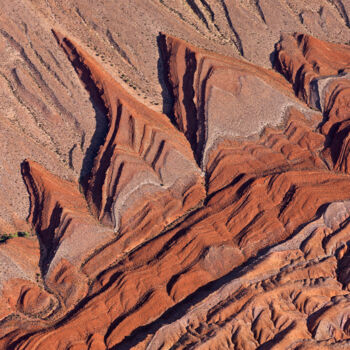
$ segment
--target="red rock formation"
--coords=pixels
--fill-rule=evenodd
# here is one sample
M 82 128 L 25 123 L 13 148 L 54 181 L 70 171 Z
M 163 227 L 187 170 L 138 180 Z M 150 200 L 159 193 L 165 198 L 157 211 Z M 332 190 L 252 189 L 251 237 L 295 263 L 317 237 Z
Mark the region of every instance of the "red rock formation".
M 120 236 L 102 245 L 102 229 L 89 214 L 84 197 L 77 191 L 77 185 L 55 177 L 36 164 L 28 162 L 23 165 L 23 174 L 31 194 L 32 210 L 30 218 L 47 250 L 42 256 L 49 266 L 43 281 L 71 311 L 66 315 L 59 311 L 46 322 L 52 327 L 34 325 L 20 328 L 0 340 L 0 347 L 21 349 L 128 348 L 150 349 L 198 347 L 202 348 L 275 349 L 293 348 L 301 349 L 349 346 L 349 254 L 350 180 L 347 174 L 330 171 L 324 159 L 329 133 L 318 131 L 323 116 L 314 112 L 306 112 L 306 107 L 295 100 L 284 82 L 271 73 L 252 66 L 212 55 L 172 38 L 164 38 L 171 82 L 176 100 L 175 117 L 178 128 L 185 133 L 207 176 L 208 195 L 203 205 L 181 219 L 184 212 L 162 212 L 174 226 L 163 231 L 162 217 L 154 216 L 161 208 L 150 206 L 150 211 L 144 218 L 154 222 L 154 231 L 123 228 L 123 217 L 134 210 L 133 204 L 125 208 L 119 228 Z M 85 188 L 86 200 L 103 224 L 116 223 L 105 205 L 111 197 L 117 204 L 118 196 L 104 189 L 114 181 L 117 191 L 123 176 L 113 177 L 114 167 L 119 165 L 118 158 L 128 156 L 125 161 L 143 164 L 131 150 L 130 137 L 136 144 L 138 123 L 149 124 L 164 136 L 164 150 L 167 142 L 179 150 L 179 154 L 191 164 L 196 179 L 201 179 L 186 141 L 163 116 L 133 106 L 130 98 L 76 46 L 67 39 L 59 39 L 85 83 L 88 76 L 109 110 L 110 130 L 105 143 L 100 150 Z M 234 99 L 236 82 L 245 80 L 248 93 L 262 82 L 267 90 L 277 91 L 275 95 L 294 104 L 284 114 L 285 120 L 264 128 L 260 136 L 248 139 L 250 129 L 240 135 L 219 136 L 239 120 L 235 111 L 226 124 L 215 118 L 219 111 L 216 98 L 222 102 L 223 94 L 230 92 Z M 204 82 L 194 74 L 200 61 L 203 68 L 210 60 L 210 76 L 233 76 L 231 83 L 224 84 L 216 77 L 210 88 L 220 90 L 211 103 L 208 95 L 194 100 L 190 110 L 187 104 L 202 93 L 196 87 Z M 20 310 L 34 308 L 45 308 L 47 299 L 32 292 Z M 208 136 L 217 125 L 211 137 L 219 137 L 214 149 L 204 162 L 199 147 L 205 148 L 210 138 L 200 139 L 201 132 Z M 215 107 L 206 117 L 215 119 L 213 124 L 203 122 L 198 111 L 201 100 Z M 87 235 L 97 250 L 85 247 L 71 250 L 73 238 L 80 240 Z M 249 109 L 248 102 L 242 94 L 239 107 Z M 89 289 L 81 289 L 80 284 L 85 278 L 90 280 Z M 139 200 L 150 200 L 147 193 L 139 192 Z M 188 91 L 194 92 L 189 102 L 185 98 Z M 93 200 L 97 190 L 101 191 L 99 200 Z M 185 193 L 180 191 L 179 197 L 184 199 Z M 162 121 L 154 126 L 156 117 Z M 193 58 L 186 61 L 186 53 Z M 130 115 L 133 127 L 130 132 Z M 135 239 L 134 230 L 140 238 Z
M 232 280 L 196 304 L 181 317 L 155 331 L 151 330 L 148 338 L 144 340 L 143 345 L 153 349 L 158 349 L 176 344 L 177 348 L 195 347 L 209 348 L 213 347 L 249 349 L 264 348 L 275 349 L 344 348 L 349 346 L 348 318 L 349 292 L 338 279 L 339 263 L 348 249 L 343 244 L 344 237 L 348 235 L 348 224 L 344 224 L 349 216 L 349 202 L 331 204 L 320 218 L 307 225 L 292 238 L 270 250 L 244 268 L 238 271 Z M 338 217 L 333 214 L 343 212 Z
M 346 71 L 350 68 L 349 61 L 350 50 L 348 45 L 340 45 L 331 43 L 327 43 L 305 34 L 297 33 L 293 35 L 283 35 L 281 40 L 277 45 L 277 55 L 278 59 L 276 63 L 277 70 L 284 74 L 289 81 L 293 83 L 293 86 L 297 95 L 308 103 L 316 105 L 318 103 L 312 101 L 311 82 L 317 78 L 329 78 L 329 76 L 336 76 Z M 319 97 L 322 99 L 318 102 L 323 105 L 322 96 Z M 322 91 L 316 91 L 322 93 Z
M 104 340 L 100 345 L 106 344 L 109 349 L 118 344 L 131 348 L 142 333 L 142 328 L 131 338 L 124 337 L 155 319 L 155 331 L 163 323 L 161 315 L 170 308 L 170 318 L 176 310 L 184 312 L 189 308 L 182 300 L 187 297 L 190 306 L 197 298 L 201 299 L 232 278 L 235 286 L 238 282 L 235 273 L 230 273 L 224 280 L 215 282 L 207 292 L 199 288 L 233 270 L 247 258 L 265 246 L 270 246 L 288 236 L 282 224 L 291 229 L 308 220 L 322 204 L 322 198 L 318 198 L 320 193 L 327 193 L 327 199 L 334 195 L 347 197 L 348 191 L 335 191 L 349 185 L 348 178 L 341 176 L 326 180 L 329 175 L 325 171 L 323 180 L 320 173 L 304 173 L 299 174 L 301 182 L 296 182 L 296 193 L 288 202 L 276 203 L 278 208 L 265 211 L 274 201 L 267 202 L 265 196 L 256 190 L 264 184 L 271 187 L 269 197 L 276 201 L 288 197 L 288 175 L 283 175 L 261 179 L 260 183 L 247 185 L 241 200 L 236 198 L 246 181 L 244 180 L 212 197 L 205 208 L 192 216 L 177 228 L 157 238 L 120 261 L 117 266 L 100 275 L 92 287 L 90 300 L 56 330 L 40 332 L 24 343 L 25 348 L 68 347 L 79 342 L 86 345 L 94 334 L 96 338 L 104 336 Z M 237 292 L 247 296 L 234 309 L 247 304 L 242 313 L 246 310 L 250 316 L 250 298 L 254 300 L 251 308 L 260 308 L 272 298 L 276 301 L 272 317 L 275 324 L 271 335 L 262 334 L 258 329 L 265 323 L 262 314 L 256 310 L 249 322 L 256 325 L 253 335 L 245 335 L 246 316 L 243 316 L 242 330 L 237 333 L 234 326 L 232 331 L 227 331 L 230 337 L 235 333 L 233 344 L 247 344 L 251 342 L 257 346 L 273 339 L 274 334 L 289 334 L 294 328 L 283 320 L 289 318 L 280 303 L 286 302 L 284 295 L 294 291 L 297 296 L 303 285 L 295 282 L 288 288 L 289 274 L 296 280 L 307 278 L 313 289 L 305 292 L 304 304 L 309 303 L 312 293 L 326 293 L 327 297 L 318 302 L 319 308 L 335 295 L 344 295 L 340 285 L 321 281 L 330 274 L 331 278 L 336 279 L 336 263 L 332 260 L 319 266 L 307 261 L 302 266 L 298 257 L 303 253 L 295 253 L 287 241 L 281 248 L 274 248 L 278 252 L 286 249 L 286 253 L 274 253 L 278 257 L 269 259 L 253 273 L 242 272 L 242 277 L 253 291 L 253 295 L 239 288 Z M 317 225 L 312 223 L 297 235 L 296 241 L 303 236 L 301 246 L 309 260 L 321 256 L 317 243 L 319 239 L 314 228 L 324 225 L 316 221 Z M 331 229 L 324 234 L 330 238 L 347 218 L 349 206 L 347 202 L 343 210 L 339 206 L 324 214 L 322 218 Z M 276 279 L 283 286 L 278 290 L 275 282 L 268 288 L 263 285 L 257 290 L 255 276 L 269 280 L 261 271 L 267 274 L 271 266 Z M 299 326 L 289 337 L 283 337 L 283 345 L 298 337 L 304 337 L 308 331 L 299 320 L 291 313 L 291 323 Z M 238 227 L 249 220 L 248 213 L 262 205 L 266 206 L 247 227 Z M 332 242 L 324 245 L 327 254 L 339 245 L 334 237 Z M 281 221 L 270 222 L 280 209 L 285 209 Z M 308 183 L 307 178 L 322 183 L 323 188 Z M 231 225 L 222 225 L 222 219 L 233 217 Z M 219 306 L 219 318 L 225 317 L 225 308 Z M 286 193 L 280 193 L 280 185 L 286 183 Z M 317 285 L 312 287 L 313 278 L 321 278 Z M 345 232 L 337 236 L 341 245 Z M 304 211 L 313 208 L 314 212 L 310 212 L 308 217 L 298 215 L 308 215 Z M 295 173 L 290 175 L 290 181 L 296 181 Z M 255 263 L 251 263 L 247 268 L 255 270 Z M 151 325 L 145 334 L 153 334 Z M 91 321 L 91 314 L 101 315 Z M 286 281 L 274 270 L 280 270 Z M 307 313 L 313 315 L 314 305 Z M 334 216 L 334 211 L 341 214 L 338 218 Z M 297 209 L 298 202 L 302 205 L 302 210 Z M 217 302 L 225 302 L 221 295 Z M 311 235 L 315 241 L 311 241 L 306 234 Z M 165 337 L 168 343 L 174 337 Z M 269 233 L 266 241 L 260 240 Z M 256 240 L 250 233 L 256 233 Z M 206 327 L 212 327 L 210 322 Z M 330 192 L 324 191 L 328 187 Z
M 26 189 L 18 170 L 23 159 L 28 158 L 40 163 L 56 175 L 76 180 L 90 172 L 92 161 L 105 136 L 106 125 L 102 111 L 92 103 L 61 48 L 56 43 L 49 28 L 59 28 L 73 38 L 78 38 L 80 45 L 117 79 L 125 89 L 132 92 L 148 106 L 159 111 L 163 109 L 168 112 L 172 102 L 163 87 L 162 72 L 163 66 L 157 46 L 158 32 L 171 33 L 196 45 L 230 57 L 241 58 L 270 69 L 275 58 L 274 47 L 282 32 L 290 33 L 294 31 L 311 34 L 321 39 L 339 43 L 348 43 L 350 37 L 348 0 L 297 0 L 221 1 L 191 0 L 184 1 L 164 0 L 135 0 L 131 2 L 114 2 L 103 0 L 97 2 L 44 0 L 28 1 L 14 0 L 3 5 L 0 17 L 0 113 L 0 147 L 7 157 L 3 158 L 0 173 L 1 190 L 0 231 L 10 232 L 28 229 L 25 222 L 29 209 L 29 201 L 26 197 Z
M 350 91 L 350 0 L 259 0 L 249 1 L 167 0 L 99 1 L 13 0 L 1 3 L 0 28 L 0 349 L 198 349 L 350 349 L 350 219 L 349 171 Z M 50 28 L 57 28 L 65 34 L 52 35 Z M 168 32 L 193 44 L 164 34 Z
M 210 150 L 216 146 L 220 141 L 246 137 L 258 134 L 266 124 L 277 125 L 282 122 L 286 107 L 297 103 L 288 86 L 279 76 L 262 68 L 235 59 L 229 58 L 195 48 L 182 40 L 168 36 L 162 36 L 160 42 L 167 69 L 166 78 L 174 98 L 174 117 L 179 130 L 183 131 L 191 143 L 199 163 L 203 162 L 205 167 Z M 249 119 L 241 113 L 243 104 L 248 109 Z M 264 103 L 269 104 L 273 111 L 268 114 L 264 107 Z M 248 101 L 252 93 L 256 95 L 256 101 Z M 253 118 L 259 115 L 259 121 Z M 276 103 L 277 98 L 281 101 Z
M 320 116 L 312 116 L 293 96 L 289 86 L 275 73 L 238 60 L 227 58 L 195 48 L 180 40 L 170 37 L 163 37 L 162 46 L 168 69 L 167 76 L 168 84 L 174 95 L 174 116 L 179 129 L 184 132 L 191 143 L 198 161 L 206 172 L 209 194 L 229 184 L 237 177 L 248 172 L 259 173 L 276 172 L 295 167 L 297 162 L 300 168 L 323 167 L 321 160 L 315 155 L 323 146 L 324 139 L 321 135 L 311 132 L 320 121 Z M 268 129 L 259 142 L 245 143 L 243 147 L 239 140 L 255 137 L 261 133 L 267 125 L 274 126 L 285 124 L 288 120 L 284 133 Z M 306 118 L 301 112 L 306 113 Z M 306 140 L 311 143 L 307 145 Z
M 348 144 L 350 93 L 350 48 L 346 45 L 337 45 L 323 42 L 307 35 L 296 34 L 293 36 L 284 36 L 281 41 L 277 46 L 278 56 L 278 61 L 277 68 L 293 83 L 296 93 L 312 107 L 322 110 L 326 119 L 322 126 L 321 131 L 328 139 L 327 146 L 323 153 L 323 155 L 328 164 L 336 170 L 349 173 L 349 148 Z
M 22 166 L 22 171 L 31 199 L 31 212 L 29 218 L 39 237 L 41 248 L 41 268 L 46 286 L 55 293 L 62 303 L 61 307 L 70 308 L 82 298 L 87 292 L 87 281 L 85 276 L 79 272 L 79 267 L 90 254 L 115 236 L 110 230 L 100 226 L 90 214 L 83 195 L 78 190 L 78 185 L 55 177 L 38 164 L 30 161 L 25 161 Z
M 37 285 L 40 276 L 39 261 L 40 256 L 38 242 L 32 237 L 14 237 L 0 243 L 0 265 L 1 269 L 0 276 L 0 319 L 3 320 L 14 314 L 19 314 L 22 318 L 11 324 L 4 324 L 0 331 L 0 337 L 12 330 L 16 330 L 22 322 L 21 321 L 27 317 L 33 321 L 36 317 L 40 316 L 44 317 L 54 311 L 55 307 L 54 299 Z
M 84 189 L 87 200 L 92 211 L 104 225 L 114 225 L 114 230 L 129 241 L 129 249 L 160 232 L 168 225 L 200 204 L 205 195 L 202 176 L 194 161 L 190 148 L 182 134 L 177 131 L 166 117 L 147 108 L 126 92 L 91 58 L 80 48 L 67 39 L 56 33 L 58 39 L 81 78 L 96 99 L 100 98 L 106 106 L 109 128 L 106 138 L 97 155 L 91 174 Z

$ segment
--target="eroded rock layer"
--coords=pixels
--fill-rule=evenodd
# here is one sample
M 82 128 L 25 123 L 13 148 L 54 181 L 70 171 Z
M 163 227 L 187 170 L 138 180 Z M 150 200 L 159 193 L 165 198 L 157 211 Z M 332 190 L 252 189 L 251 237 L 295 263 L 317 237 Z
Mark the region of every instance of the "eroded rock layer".
M 53 34 L 87 91 L 94 106 L 105 119 L 106 129 L 100 144 L 90 152 L 91 164 L 80 176 L 57 176 L 35 161 L 23 160 L 21 174 L 30 197 L 30 213 L 27 224 L 33 232 L 3 236 L 0 243 L 0 349 L 179 349 L 347 349 L 350 345 L 350 192 L 348 132 L 350 91 L 349 78 L 350 51 L 348 46 L 326 43 L 305 34 L 284 35 L 276 47 L 276 71 L 200 49 L 172 36 L 161 34 L 158 41 L 163 69 L 159 74 L 173 100 L 172 113 L 167 116 L 149 108 L 128 92 L 75 40 L 55 29 Z M 221 3 L 227 18 L 237 13 L 249 19 L 243 8 L 253 6 L 268 25 L 272 9 L 266 1 L 230 4 Z M 217 7 L 204 1 L 192 1 L 187 3 L 208 29 L 213 25 Z M 325 6 L 316 19 L 322 28 L 333 24 Z M 235 42 L 241 53 L 252 52 L 236 32 Z M 347 3 L 334 0 L 333 4 L 346 21 Z M 311 13 L 305 10 L 300 15 L 305 23 L 314 24 Z M 172 8 L 172 1 L 163 1 L 162 5 Z M 276 12 L 283 12 L 283 6 L 278 2 Z M 131 66 L 133 61 L 122 55 Z
M 241 61 L 221 56 L 198 49 L 176 38 L 162 36 L 160 41 L 166 63 L 166 80 L 172 92 L 174 99 L 174 117 L 179 129 L 185 134 L 191 143 L 198 161 L 205 168 L 211 154 L 220 142 L 240 138 L 246 138 L 260 133 L 265 125 L 276 126 L 282 122 L 289 107 L 293 106 L 303 108 L 295 99 L 288 85 L 275 73 Z M 255 100 L 251 101 L 251 96 L 255 96 Z
M 195 305 L 177 320 L 150 333 L 148 339 L 143 342 L 151 349 L 174 348 L 224 348 L 255 349 L 260 347 L 264 349 L 314 349 L 318 348 L 345 349 L 350 345 L 349 322 L 349 265 L 348 249 L 344 243 L 344 238 L 349 236 L 349 202 L 334 202 L 328 206 L 320 218 L 309 223 L 292 238 L 274 247 L 245 267 L 237 271 L 229 282 Z
M 336 45 L 329 43 L 325 43 L 306 35 L 296 34 L 293 36 L 284 36 L 277 47 L 278 57 L 277 67 L 295 86 L 296 93 L 312 107 L 320 109 L 326 117 L 321 129 L 322 134 L 328 136 L 327 146 L 324 150 L 324 157 L 327 162 L 334 170 L 349 173 L 348 143 L 350 92 L 350 48 L 346 45 Z
M 31 197 L 31 211 L 29 219 L 36 231 L 41 247 L 41 258 L 40 265 L 43 278 L 47 287 L 57 295 L 62 302 L 62 307 L 70 308 L 85 296 L 87 292 L 87 277 L 79 273 L 79 267 L 89 255 L 101 246 L 115 237 L 112 231 L 99 225 L 89 212 L 87 204 L 83 196 L 78 190 L 78 185 L 55 177 L 42 167 L 34 162 L 26 160 L 22 165 L 22 173 Z
M 274 46 L 282 32 L 290 33 L 295 31 L 312 34 L 318 38 L 338 43 L 348 43 L 350 35 L 349 13 L 350 7 L 348 0 L 239 0 L 235 1 L 219 0 L 135 0 L 131 2 L 113 2 L 106 0 L 91 2 L 84 0 L 41 0 L 31 1 L 14 0 L 1 2 L 0 25 L 0 129 L 0 147 L 8 157 L 2 159 L 0 170 L 1 200 L 3 204 L 0 208 L 0 230 L 8 233 L 18 230 L 29 230 L 26 220 L 30 204 L 26 196 L 26 189 L 18 170 L 23 159 L 28 158 L 40 163 L 56 175 L 74 181 L 90 172 L 93 160 L 108 128 L 103 107 L 92 103 L 90 98 L 63 52 L 56 44 L 50 30 L 55 27 L 72 38 L 78 38 L 80 46 L 100 63 L 125 89 L 154 110 L 169 112 L 172 107 L 171 95 L 164 89 L 163 62 L 159 56 L 158 38 L 159 32 L 168 33 L 202 47 L 229 57 L 241 58 L 270 69 L 275 60 Z
M 132 235 L 132 244 L 136 245 L 162 230 L 169 224 L 201 204 L 205 196 L 204 181 L 201 173 L 196 165 L 190 148 L 183 135 L 175 129 L 166 116 L 152 111 L 128 94 L 91 58 L 69 40 L 56 33 L 59 42 L 66 52 L 88 89 L 91 84 L 95 99 L 100 98 L 105 105 L 109 127 L 104 143 L 99 150 L 90 176 L 83 185 L 87 201 L 92 211 L 103 224 L 112 226 L 121 236 Z

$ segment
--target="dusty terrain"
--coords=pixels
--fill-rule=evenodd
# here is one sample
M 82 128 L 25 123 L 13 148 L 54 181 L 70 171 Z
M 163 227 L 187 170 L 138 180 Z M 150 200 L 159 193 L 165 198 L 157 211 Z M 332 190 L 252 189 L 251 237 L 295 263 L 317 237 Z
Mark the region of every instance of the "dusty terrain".
M 350 0 L 168 0 L 92 1 L 17 0 L 0 3 L 0 144 L 2 151 L 0 167 L 0 349 L 92 349 L 350 349 Z

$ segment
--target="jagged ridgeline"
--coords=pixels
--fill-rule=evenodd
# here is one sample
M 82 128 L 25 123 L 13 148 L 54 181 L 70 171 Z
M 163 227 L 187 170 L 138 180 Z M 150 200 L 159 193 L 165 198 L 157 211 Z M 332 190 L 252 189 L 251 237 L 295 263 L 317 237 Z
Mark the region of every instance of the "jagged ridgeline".
M 37 1 L 20 3 L 16 1 L 2 5 L 0 16 L 0 82 L 3 89 L 0 141 L 4 151 L 0 166 L 1 203 L 0 208 L 0 349 L 66 350 L 89 349 L 295 349 L 346 349 L 350 347 L 350 263 L 349 236 L 350 199 L 349 152 L 350 88 L 349 5 L 347 1 L 203 1 L 137 0 L 122 3 Z M 26 8 L 15 18 L 9 14 Z

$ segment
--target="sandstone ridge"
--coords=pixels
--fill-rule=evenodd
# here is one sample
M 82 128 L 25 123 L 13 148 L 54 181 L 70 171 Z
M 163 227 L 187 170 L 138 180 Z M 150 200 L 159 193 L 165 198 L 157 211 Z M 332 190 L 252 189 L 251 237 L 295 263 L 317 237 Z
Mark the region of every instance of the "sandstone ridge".
M 90 155 L 91 166 L 79 176 L 70 168 L 66 176 L 59 176 L 36 161 L 27 159 L 22 162 L 21 174 L 29 194 L 30 212 L 27 223 L 37 235 L 12 238 L 0 243 L 0 264 L 7 267 L 0 274 L 0 348 L 9 349 L 249 349 L 344 349 L 350 346 L 350 237 L 349 228 L 350 204 L 349 149 L 348 145 L 350 86 L 348 76 L 350 53 L 348 45 L 328 43 L 305 34 L 284 35 L 276 46 L 275 71 L 241 60 L 202 49 L 170 35 L 161 34 L 158 41 L 163 67 L 161 78 L 173 102 L 168 114 L 153 110 L 126 88 L 75 40 L 55 29 L 54 36 L 106 126 L 104 135 Z M 193 1 L 191 7 L 210 11 L 204 2 Z M 236 38 L 236 43 L 242 52 L 250 50 Z M 259 1 L 260 11 L 268 13 L 265 1 Z M 236 9 L 226 7 L 227 13 Z

